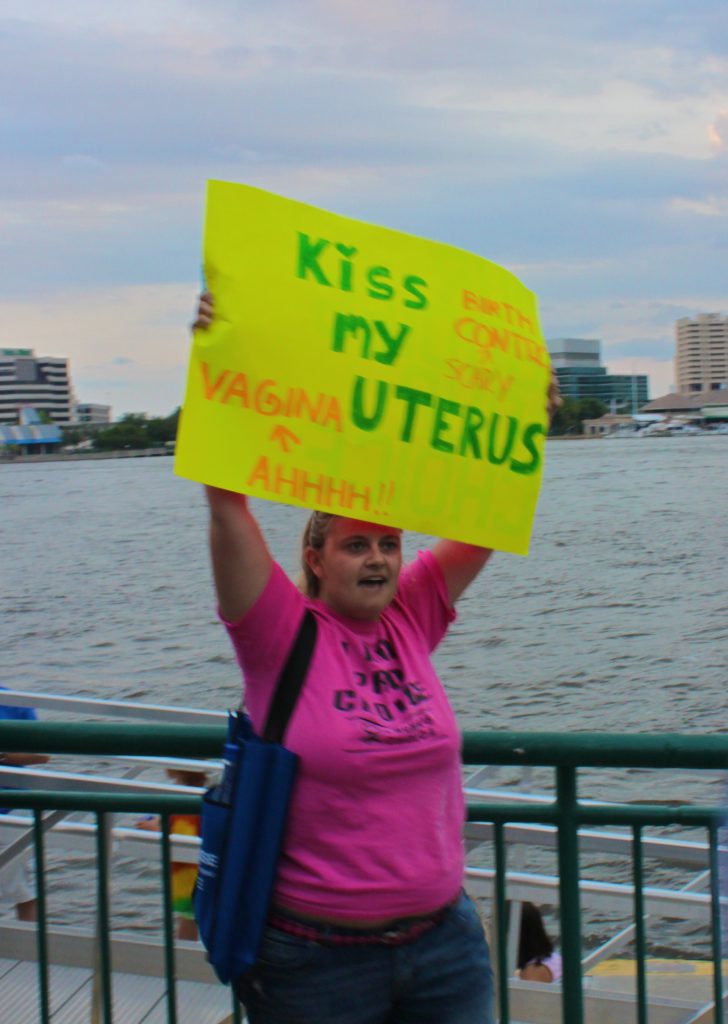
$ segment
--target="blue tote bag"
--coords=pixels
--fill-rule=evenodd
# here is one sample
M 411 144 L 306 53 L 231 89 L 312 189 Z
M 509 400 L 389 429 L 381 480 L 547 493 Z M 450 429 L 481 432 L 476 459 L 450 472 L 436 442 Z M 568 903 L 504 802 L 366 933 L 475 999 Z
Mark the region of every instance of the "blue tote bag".
M 203 796 L 201 837 L 198 877 L 193 899 L 198 928 L 210 962 L 220 980 L 226 984 L 251 968 L 255 963 L 267 915 L 298 757 L 281 744 L 309 665 L 316 638 L 316 620 L 311 612 L 307 610 L 277 685 L 262 737 L 257 735 L 248 716 L 240 711 L 229 716 L 227 741 L 223 752 L 224 768 L 221 784 L 209 788 Z

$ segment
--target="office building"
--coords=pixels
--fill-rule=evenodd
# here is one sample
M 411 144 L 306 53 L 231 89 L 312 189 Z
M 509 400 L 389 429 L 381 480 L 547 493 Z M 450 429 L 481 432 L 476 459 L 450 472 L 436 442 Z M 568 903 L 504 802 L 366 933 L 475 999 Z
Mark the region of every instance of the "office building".
M 691 318 L 684 318 L 676 321 L 676 346 L 675 371 L 677 390 L 682 394 L 728 392 L 728 317 L 719 313 L 707 313 Z
M 111 408 L 109 405 L 90 403 L 76 403 L 74 411 L 74 423 L 79 424 L 109 424 L 111 421 Z
M 66 358 L 36 357 L 32 349 L 0 348 L 0 424 L 19 424 L 21 410 L 29 407 L 46 414 L 51 423 L 67 424 L 71 421 L 74 398 Z
M 646 375 L 621 375 L 609 374 L 607 368 L 601 365 L 600 341 L 596 339 L 564 338 L 547 339 L 547 345 L 553 366 L 558 377 L 562 395 L 571 399 L 594 398 L 600 400 L 614 413 L 622 411 L 634 413 L 648 401 L 648 379 Z
M 596 368 L 601 367 L 600 350 L 600 341 L 596 339 L 566 338 L 557 338 L 546 341 L 553 367 L 557 370 L 577 367 L 582 368 Z

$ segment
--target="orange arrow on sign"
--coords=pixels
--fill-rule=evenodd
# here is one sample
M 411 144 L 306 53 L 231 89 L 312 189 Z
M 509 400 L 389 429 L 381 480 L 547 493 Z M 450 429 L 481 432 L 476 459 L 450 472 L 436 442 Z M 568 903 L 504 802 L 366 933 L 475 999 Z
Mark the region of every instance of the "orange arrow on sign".
M 271 440 L 279 441 L 284 452 L 289 452 L 291 443 L 301 444 L 300 439 L 288 429 L 281 425 L 277 425 L 274 429 L 271 435 Z

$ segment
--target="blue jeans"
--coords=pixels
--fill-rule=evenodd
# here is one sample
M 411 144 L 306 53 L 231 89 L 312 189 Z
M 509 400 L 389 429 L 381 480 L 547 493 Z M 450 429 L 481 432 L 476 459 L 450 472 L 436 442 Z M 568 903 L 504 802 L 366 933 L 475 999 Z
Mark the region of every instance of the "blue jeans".
M 267 927 L 255 969 L 235 983 L 236 994 L 244 1005 L 251 1024 L 493 1024 L 493 983 L 489 952 L 480 920 L 471 899 L 463 892 L 442 923 L 409 943 L 398 946 L 376 945 L 324 945 Z

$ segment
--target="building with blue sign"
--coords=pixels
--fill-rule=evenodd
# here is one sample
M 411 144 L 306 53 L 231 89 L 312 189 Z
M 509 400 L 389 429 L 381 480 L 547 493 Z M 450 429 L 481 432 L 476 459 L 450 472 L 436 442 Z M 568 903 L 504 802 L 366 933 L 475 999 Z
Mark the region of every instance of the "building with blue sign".
M 63 440 L 60 427 L 55 424 L 42 423 L 38 411 L 27 406 L 20 411 L 19 423 L 15 425 L 0 425 L 0 450 L 6 448 L 19 454 L 45 454 L 57 450 Z
M 21 409 L 30 408 L 46 414 L 49 423 L 64 425 L 72 422 L 74 399 L 67 359 L 56 357 L 36 357 L 32 349 L 0 348 L 0 425 L 19 424 Z

